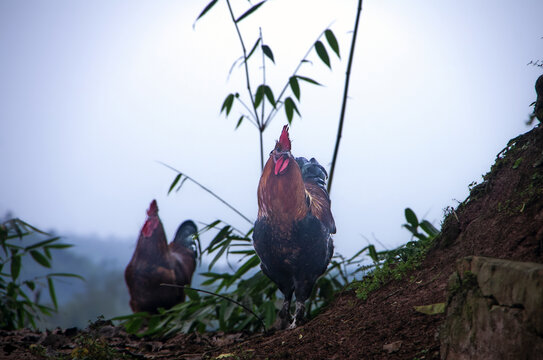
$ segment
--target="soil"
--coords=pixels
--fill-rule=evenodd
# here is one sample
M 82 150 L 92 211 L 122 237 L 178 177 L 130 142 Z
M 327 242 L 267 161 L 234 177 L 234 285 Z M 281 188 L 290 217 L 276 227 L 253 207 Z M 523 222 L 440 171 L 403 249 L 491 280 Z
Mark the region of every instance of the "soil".
M 354 291 L 343 291 L 325 311 L 307 323 L 295 329 L 263 334 L 243 334 L 205 333 L 180 334 L 165 340 L 138 338 L 105 321 L 98 322 L 84 330 L 72 329 L 60 329 L 40 333 L 27 329 L 15 331 L 0 331 L 0 358 L 27 359 L 55 358 L 64 355 L 83 358 L 93 354 L 81 352 L 94 346 L 94 358 L 121 357 L 147 359 L 412 359 L 437 359 L 440 355 L 439 331 L 444 319 L 444 314 L 427 315 L 414 311 L 414 306 L 445 302 L 447 298 L 447 280 L 454 270 L 457 259 L 471 255 L 476 255 L 523 261 L 543 263 L 543 126 L 538 126 L 527 133 L 511 140 L 505 149 L 499 153 L 489 173 L 484 176 L 484 182 L 471 188 L 470 196 L 455 209 L 447 209 L 441 232 L 422 264 L 399 280 L 393 280 L 371 294 L 367 300 L 358 299 Z

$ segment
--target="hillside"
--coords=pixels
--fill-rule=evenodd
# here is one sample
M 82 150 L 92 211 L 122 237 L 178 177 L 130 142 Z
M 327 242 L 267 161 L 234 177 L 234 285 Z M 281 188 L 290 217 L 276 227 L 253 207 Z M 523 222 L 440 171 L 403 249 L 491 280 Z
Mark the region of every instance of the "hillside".
M 1 333 L 0 348 L 4 356 L 20 359 L 42 358 L 46 355 L 70 354 L 74 349 L 90 348 L 88 344 L 93 341 L 99 350 L 118 351 L 112 358 L 118 358 L 121 352 L 130 358 L 173 359 L 231 358 L 236 359 L 361 359 L 439 359 L 439 331 L 445 315 L 426 315 L 416 312 L 413 307 L 447 301 L 447 280 L 454 270 L 457 260 L 469 255 L 475 255 L 543 263 L 543 128 L 539 126 L 513 140 L 499 153 L 489 173 L 484 176 L 484 182 L 472 187 L 469 197 L 455 209 L 448 209 L 441 232 L 422 264 L 400 280 L 391 281 L 370 295 L 367 300 L 358 299 L 354 291 L 342 292 L 324 312 L 308 323 L 295 329 L 267 334 L 180 334 L 168 340 L 139 339 L 105 322 L 96 324 L 85 332 L 79 332 L 75 329 L 59 330 L 52 333 L 36 333 L 29 330 Z M 33 354 L 28 351 L 32 344 Z M 99 357 L 106 358 L 103 352 Z

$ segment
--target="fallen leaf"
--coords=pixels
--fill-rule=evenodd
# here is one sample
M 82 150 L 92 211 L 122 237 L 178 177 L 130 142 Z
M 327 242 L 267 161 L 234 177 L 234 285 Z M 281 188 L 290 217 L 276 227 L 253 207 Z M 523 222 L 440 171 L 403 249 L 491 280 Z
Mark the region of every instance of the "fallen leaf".
M 433 315 L 443 313 L 445 312 L 445 303 L 443 302 L 441 303 L 437 303 L 428 305 L 418 306 L 414 306 L 414 309 L 418 312 L 429 315 Z

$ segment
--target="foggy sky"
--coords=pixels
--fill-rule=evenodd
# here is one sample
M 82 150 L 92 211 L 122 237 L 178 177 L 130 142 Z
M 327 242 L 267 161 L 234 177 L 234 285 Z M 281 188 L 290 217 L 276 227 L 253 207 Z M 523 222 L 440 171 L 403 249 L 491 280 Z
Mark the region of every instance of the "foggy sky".
M 235 67 L 228 77 L 232 63 L 241 55 L 241 48 L 223 1 L 194 25 L 195 19 L 209 1 L 58 1 L 0 1 L 0 151 L 2 158 L 0 197 L 0 217 L 9 211 L 36 226 L 62 234 L 76 233 L 136 240 L 150 201 L 156 197 L 166 232 L 171 238 L 179 223 L 188 218 L 208 223 L 220 217 L 246 232 L 251 225 L 188 181 L 179 193 L 166 195 L 175 173 L 157 162 L 167 163 L 210 187 L 253 220 L 257 215 L 256 189 L 260 173 L 258 131 L 247 122 L 234 131 L 242 107 L 234 108 L 229 119 L 219 113 L 223 98 L 235 90 L 246 96 L 243 68 Z M 468 185 L 489 170 L 498 152 L 514 137 L 531 129 L 524 124 L 535 98 L 534 83 L 543 70 L 526 64 L 543 57 L 542 1 L 402 1 L 364 1 L 342 141 L 331 196 L 338 231 L 335 237 L 336 250 L 348 255 L 376 239 L 390 248 L 410 240 L 408 232 L 402 229 L 404 208 L 408 206 L 439 227 L 445 206 L 455 206 L 468 195 Z M 295 118 L 290 130 L 293 156 L 314 157 L 329 169 L 335 140 L 356 1 L 301 1 L 269 0 L 257 13 L 239 24 L 249 47 L 255 42 L 261 25 L 265 43 L 272 48 L 277 64 L 266 63 L 267 82 L 277 93 L 315 39 L 329 24 L 340 42 L 341 61 L 331 54 L 332 72 L 312 54 L 300 73 L 323 83 L 322 88 L 303 84 L 300 109 L 303 119 Z M 271 150 L 287 118 L 282 110 L 265 133 L 265 155 Z M 261 82 L 261 58 L 256 56 L 252 69 L 253 89 Z M 238 15 L 249 6 L 245 1 L 233 2 Z

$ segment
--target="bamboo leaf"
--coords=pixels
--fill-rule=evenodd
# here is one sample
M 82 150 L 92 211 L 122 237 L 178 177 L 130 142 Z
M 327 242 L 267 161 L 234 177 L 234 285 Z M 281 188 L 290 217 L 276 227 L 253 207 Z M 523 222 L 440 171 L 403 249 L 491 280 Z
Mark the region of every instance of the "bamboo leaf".
M 271 105 L 275 108 L 276 106 L 276 104 L 274 96 L 272 89 L 269 86 L 265 85 L 264 86 L 264 92 L 267 98 Z
M 253 6 L 239 17 L 234 21 L 237 23 L 238 23 L 250 15 L 254 12 L 267 1 L 265 0 Z
M 28 281 L 24 281 L 24 283 L 32 292 L 35 288 L 35 283 L 36 282 L 32 281 L 26 280 Z
M 376 263 L 379 261 L 379 258 L 376 250 L 373 244 L 368 246 L 368 251 L 371 259 Z
M 199 15 L 196 20 L 197 21 L 207 13 L 218 1 L 219 0 L 212 0 L 203 10 Z
M 272 51 L 271 48 L 267 45 L 262 45 L 262 50 L 265 55 L 275 64 L 274 56 Z
M 240 126 L 244 118 L 243 114 L 239 119 L 235 128 L 236 129 Z
M 308 82 L 314 85 L 322 86 L 321 84 L 314 80 L 310 78 L 302 76 L 296 75 L 296 79 L 297 78 L 304 81 Z
M 48 277 L 48 285 L 49 293 L 51 298 L 52 304 L 53 302 L 54 309 L 58 309 L 58 306 L 57 299 L 54 287 L 53 280 L 51 277 Z
M 25 251 L 27 251 L 41 247 L 42 247 L 56 241 L 60 239 L 60 237 L 57 237 L 50 239 L 39 242 L 29 246 L 25 247 Z
M 62 249 L 69 248 L 75 246 L 72 244 L 51 244 L 53 245 L 48 245 L 44 248 L 53 249 Z
M 226 225 L 220 230 L 210 243 L 207 248 L 210 252 L 214 251 L 215 250 L 214 246 L 218 244 L 223 240 L 228 238 L 231 232 L 231 227 L 230 225 Z
M 319 39 L 315 44 L 314 46 L 318 56 L 329 68 L 331 68 L 330 59 L 326 49 L 324 46 L 324 45 Z
M 419 222 L 416 215 L 412 209 L 408 208 L 406 208 L 405 211 L 405 217 L 408 223 L 411 224 L 414 229 L 410 231 L 413 232 L 413 230 L 416 232 L 416 228 L 418 227 L 419 223 Z
M 11 266 L 11 277 L 14 282 L 18 277 L 20 273 L 21 265 L 21 256 L 15 252 L 16 253 L 12 253 Z
M 293 93 L 299 102 L 301 96 L 299 84 L 296 76 L 292 76 L 291 78 L 290 76 L 289 83 L 290 87 Z
M 68 273 L 51 273 L 46 276 L 51 277 L 70 277 L 77 278 L 81 280 L 85 281 L 84 277 L 81 276 L 76 274 Z
M 231 242 L 231 240 L 229 239 L 222 244 L 222 246 L 219 251 L 214 258 L 210 263 L 208 267 L 208 270 L 211 270 L 213 266 L 219 259 L 228 248 L 228 247 Z
M 188 177 L 185 176 L 181 181 L 176 190 L 177 193 L 181 188 L 188 178 Z
M 232 279 L 237 279 L 239 278 L 249 270 L 254 267 L 258 266 L 260 264 L 260 260 L 259 258 L 255 253 L 255 255 L 245 262 L 236 272 L 233 276 Z
M 333 32 L 329 29 L 328 28 L 325 32 L 325 36 L 328 43 L 332 49 L 336 54 L 339 57 L 337 58 L 341 58 L 340 53 L 339 46 L 336 38 Z
M 49 268 L 52 266 L 51 265 L 48 259 L 42 254 L 36 250 L 31 250 L 30 253 L 32 257 L 36 262 L 45 267 Z
M 199 301 L 200 299 L 200 297 L 197 291 L 191 289 L 187 289 L 186 287 L 185 291 L 185 295 L 192 301 Z
M 168 191 L 168 195 L 172 191 L 183 175 L 182 173 L 179 173 L 175 178 L 170 187 Z
M 221 114 L 224 110 L 226 112 L 226 116 L 228 116 L 231 110 L 233 103 L 235 95 L 233 94 L 229 94 L 225 99 L 222 105 L 220 113 L 221 111 Z
M 264 320 L 266 327 L 268 327 L 272 326 L 275 320 L 276 312 L 275 306 L 274 306 L 273 302 L 269 301 L 268 301 L 263 304 L 264 310 Z
M 261 38 L 259 37 L 253 46 L 246 58 L 245 61 L 248 61 L 251 56 L 252 56 L 260 42 L 261 42 Z
M 300 115 L 295 103 L 291 97 L 287 97 L 284 102 L 286 115 L 288 120 L 289 124 L 291 124 L 294 112 L 295 110 L 299 117 Z
M 427 220 L 423 220 L 419 225 L 427 234 L 433 237 L 437 236 L 439 234 L 439 230 L 429 222 Z
M 265 85 L 260 85 L 257 89 L 255 96 L 254 105 L 255 109 L 258 108 L 264 96 L 264 89 Z

